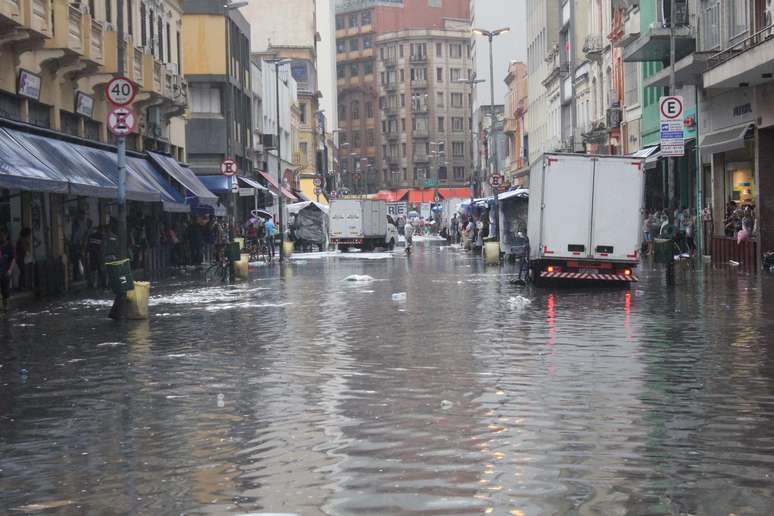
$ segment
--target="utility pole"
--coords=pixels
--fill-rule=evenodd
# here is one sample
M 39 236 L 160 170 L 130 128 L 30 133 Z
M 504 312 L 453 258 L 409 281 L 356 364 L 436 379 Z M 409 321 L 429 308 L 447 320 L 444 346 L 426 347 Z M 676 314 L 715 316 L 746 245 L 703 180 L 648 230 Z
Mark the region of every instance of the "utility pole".
M 669 95 L 676 95 L 676 83 L 675 70 L 676 48 L 675 34 L 676 16 L 676 0 L 671 0 L 670 5 L 670 72 Z M 668 160 L 668 173 L 666 189 L 668 207 L 670 211 L 675 209 L 675 185 L 675 178 L 676 158 L 671 156 Z
M 128 258 L 128 238 L 126 204 L 126 141 L 125 136 L 117 136 L 117 161 L 118 177 L 117 200 L 118 222 L 119 254 L 120 258 Z M 125 58 L 124 23 L 124 0 L 117 0 L 117 69 L 119 77 L 123 77 L 125 73 Z
M 284 262 L 284 235 L 285 231 L 283 218 L 284 202 L 282 188 L 281 157 L 281 141 L 280 110 L 279 67 L 282 62 L 280 59 L 274 61 L 275 69 L 276 102 L 277 118 L 276 116 L 277 157 L 277 173 L 278 195 L 278 219 L 280 231 L 280 241 L 279 258 L 280 262 Z

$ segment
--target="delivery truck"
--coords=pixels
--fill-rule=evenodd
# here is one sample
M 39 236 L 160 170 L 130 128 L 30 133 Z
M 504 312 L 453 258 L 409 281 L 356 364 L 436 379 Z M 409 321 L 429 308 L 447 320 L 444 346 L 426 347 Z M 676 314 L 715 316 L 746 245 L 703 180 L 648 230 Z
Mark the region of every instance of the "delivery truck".
M 379 247 L 393 250 L 398 240 L 398 232 L 394 220 L 388 215 L 387 202 L 382 200 L 338 199 L 331 201 L 329 210 L 330 224 L 330 240 L 339 250 L 346 251 L 352 248 L 358 248 L 364 251 L 369 251 Z
M 545 154 L 532 165 L 530 172 L 530 192 L 528 210 L 528 235 L 530 242 L 530 270 L 534 281 L 549 280 L 597 281 L 630 283 L 638 281 L 634 271 L 639 261 L 642 235 L 641 231 L 644 199 L 645 163 L 641 158 L 568 154 Z

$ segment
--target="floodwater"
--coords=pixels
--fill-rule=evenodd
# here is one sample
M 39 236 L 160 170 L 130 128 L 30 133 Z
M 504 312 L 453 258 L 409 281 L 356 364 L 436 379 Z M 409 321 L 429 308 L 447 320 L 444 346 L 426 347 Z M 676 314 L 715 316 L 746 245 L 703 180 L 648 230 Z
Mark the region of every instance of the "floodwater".
M 154 286 L 150 322 L 115 323 L 106 319 L 107 299 L 69 299 L 14 314 L 0 324 L 0 513 L 113 514 L 222 514 L 226 513 L 363 514 L 662 514 L 741 515 L 774 513 L 774 278 L 727 270 L 678 274 L 678 287 L 666 289 L 661 272 L 641 271 L 642 281 L 631 289 L 582 290 L 515 288 L 496 270 L 457 250 L 426 243 L 407 259 L 399 250 L 393 255 L 299 257 L 287 266 L 258 267 L 249 281 L 230 288 L 185 277 Z

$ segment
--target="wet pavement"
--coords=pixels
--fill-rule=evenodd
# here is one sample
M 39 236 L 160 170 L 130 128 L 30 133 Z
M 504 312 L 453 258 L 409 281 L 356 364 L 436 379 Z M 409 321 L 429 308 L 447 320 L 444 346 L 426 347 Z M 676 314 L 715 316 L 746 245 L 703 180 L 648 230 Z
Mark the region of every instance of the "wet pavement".
M 150 322 L 114 323 L 106 318 L 108 299 L 70 299 L 12 314 L 0 327 L 0 513 L 113 514 L 222 514 L 226 513 L 367 514 L 771 514 L 774 507 L 774 277 L 746 275 L 735 270 L 678 273 L 678 287 L 665 289 L 661 272 L 641 271 L 642 282 L 631 289 L 583 290 L 516 288 L 499 271 L 464 253 L 428 243 L 407 259 L 403 254 L 301 257 L 285 267 L 259 267 L 248 282 L 231 287 L 200 282 L 194 275 L 153 286 Z

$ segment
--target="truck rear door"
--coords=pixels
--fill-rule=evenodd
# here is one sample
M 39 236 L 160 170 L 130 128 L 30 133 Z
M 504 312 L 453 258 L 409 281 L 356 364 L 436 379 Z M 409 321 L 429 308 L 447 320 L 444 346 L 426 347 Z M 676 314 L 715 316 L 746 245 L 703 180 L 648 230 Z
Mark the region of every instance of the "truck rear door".
M 361 206 L 359 201 L 351 200 L 336 200 L 331 203 L 330 214 L 330 234 L 333 239 L 339 239 L 362 238 Z
M 641 213 L 644 183 L 644 167 L 641 161 L 623 158 L 610 158 L 600 157 L 596 162 L 594 189 L 592 246 L 593 258 L 608 260 L 633 261 L 638 260 L 642 220 Z
M 541 238 L 543 246 L 542 253 L 546 258 L 581 258 L 590 256 L 591 216 L 591 209 L 593 197 L 594 173 L 594 162 L 586 156 L 550 155 L 545 158 Z

